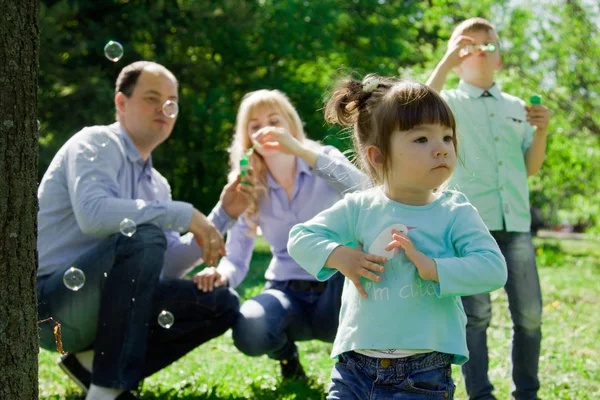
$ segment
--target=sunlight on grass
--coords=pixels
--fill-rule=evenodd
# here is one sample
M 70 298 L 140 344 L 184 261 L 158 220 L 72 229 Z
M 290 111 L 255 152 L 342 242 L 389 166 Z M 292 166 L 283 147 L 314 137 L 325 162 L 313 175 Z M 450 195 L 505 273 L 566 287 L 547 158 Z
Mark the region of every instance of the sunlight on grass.
M 540 396 L 545 399 L 600 399 L 600 322 L 598 284 L 600 277 L 600 243 L 596 241 L 543 239 L 536 239 L 540 277 L 542 283 L 544 311 L 543 341 L 540 368 L 541 389 Z M 312 381 L 307 385 L 297 382 L 281 385 L 278 363 L 264 356 L 255 358 L 244 356 L 234 348 L 229 330 L 225 335 L 203 345 L 169 367 L 145 380 L 141 392 L 141 399 L 264 399 L 293 400 L 324 399 L 331 369 L 334 363 L 329 357 L 331 344 L 315 341 L 299 343 L 302 362 Z M 490 378 L 495 386 L 497 399 L 509 399 L 511 390 L 510 340 L 512 333 L 512 325 L 508 313 L 506 296 L 502 290 L 492 293 L 494 313 L 489 335 L 490 359 Z M 55 365 L 57 354 L 42 350 L 40 354 L 40 399 L 79 399 L 78 389 Z M 259 240 L 247 280 L 238 291 L 245 299 L 259 292 L 264 282 L 262 276 L 270 258 L 267 244 Z M 457 386 L 456 399 L 466 399 L 460 367 L 454 366 L 453 377 Z

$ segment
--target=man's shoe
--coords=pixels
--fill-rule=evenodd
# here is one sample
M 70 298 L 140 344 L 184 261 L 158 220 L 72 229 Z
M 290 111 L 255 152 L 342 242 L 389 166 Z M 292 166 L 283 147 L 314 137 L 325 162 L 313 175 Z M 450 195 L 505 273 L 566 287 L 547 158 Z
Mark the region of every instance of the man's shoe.
M 308 378 L 301 364 L 297 355 L 290 359 L 284 360 L 280 360 L 281 371 L 283 380 L 293 380 L 291 379 L 307 382 Z
M 91 382 L 91 373 L 85 369 L 77 359 L 74 354 L 68 354 L 61 357 L 57 364 L 86 394 L 89 389 Z
M 125 391 L 118 396 L 117 396 L 115 400 L 138 400 L 138 396 L 137 398 L 132 392 L 128 391 Z

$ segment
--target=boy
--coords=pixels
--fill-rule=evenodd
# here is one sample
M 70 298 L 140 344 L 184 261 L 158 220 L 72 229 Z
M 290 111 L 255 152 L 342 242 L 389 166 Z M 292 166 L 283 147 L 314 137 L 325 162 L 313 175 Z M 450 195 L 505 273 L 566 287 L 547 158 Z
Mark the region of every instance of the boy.
M 450 184 L 466 194 L 476 208 L 499 245 L 506 259 L 508 268 L 508 280 L 505 287 L 514 328 L 512 351 L 514 391 L 514 399 L 536 399 L 539 388 L 538 367 L 541 339 L 541 320 L 542 306 L 541 293 L 530 230 L 531 223 L 527 177 L 536 173 L 543 163 L 546 147 L 546 139 L 550 115 L 549 109 L 542 105 L 526 106 L 522 100 L 502 92 L 494 82 L 494 75 L 502 66 L 498 37 L 492 24 L 481 18 L 471 18 L 458 25 L 451 36 L 447 52 L 434 71 L 427 84 L 441 93 L 455 114 L 462 163 L 458 163 Z M 462 368 L 468 395 L 472 399 L 495 399 L 492 393 L 493 387 L 488 378 L 488 357 L 486 333 L 491 317 L 491 306 L 489 294 L 481 294 L 462 298 L 467 318 L 467 343 L 471 358 Z M 452 69 L 462 78 L 456 90 L 441 91 L 447 75 Z

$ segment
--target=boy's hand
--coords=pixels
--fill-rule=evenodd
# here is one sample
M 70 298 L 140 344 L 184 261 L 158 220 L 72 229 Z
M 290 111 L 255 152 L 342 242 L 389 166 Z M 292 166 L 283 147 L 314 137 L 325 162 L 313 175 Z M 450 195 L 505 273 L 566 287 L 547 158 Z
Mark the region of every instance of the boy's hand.
M 345 276 L 352 281 L 358 291 L 363 298 L 367 298 L 368 296 L 359 278 L 363 277 L 377 282 L 381 281 L 381 276 L 377 275 L 372 271 L 384 273 L 384 267 L 378 264 L 388 261 L 385 257 L 367 254 L 363 252 L 361 248 L 353 248 L 345 246 L 339 246 L 332 252 L 326 262 L 327 267 L 336 269 Z
M 528 106 L 525 107 L 527 114 L 527 120 L 531 125 L 535 127 L 536 134 L 543 134 L 547 133 L 550 117 L 550 110 L 545 105 L 537 104 L 538 105 Z
M 393 241 L 385 248 L 386 251 L 390 251 L 394 248 L 403 249 L 406 255 L 415 265 L 421 278 L 424 280 L 428 280 L 439 281 L 436 264 L 434 260 L 420 252 L 414 245 L 412 241 L 407 235 L 394 230 L 392 232 L 392 237 Z
M 475 40 L 468 36 L 459 36 L 450 44 L 449 48 L 444 56 L 442 60 L 442 64 L 449 69 L 451 69 L 461 64 L 466 58 L 470 57 L 474 53 L 470 52 L 463 52 L 462 50 L 471 45 L 475 45 Z

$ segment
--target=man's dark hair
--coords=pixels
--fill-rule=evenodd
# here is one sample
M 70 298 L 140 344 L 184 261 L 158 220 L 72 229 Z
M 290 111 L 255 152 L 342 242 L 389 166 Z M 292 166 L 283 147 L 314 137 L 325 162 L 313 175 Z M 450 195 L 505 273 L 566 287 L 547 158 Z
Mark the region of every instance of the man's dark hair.
M 149 67 L 153 67 L 162 70 L 164 74 L 177 83 L 177 80 L 173 74 L 165 67 L 157 63 L 149 61 L 138 61 L 127 66 L 122 69 L 116 81 L 115 89 L 115 93 L 122 92 L 127 97 L 131 97 L 136 84 L 143 70 Z

